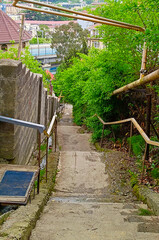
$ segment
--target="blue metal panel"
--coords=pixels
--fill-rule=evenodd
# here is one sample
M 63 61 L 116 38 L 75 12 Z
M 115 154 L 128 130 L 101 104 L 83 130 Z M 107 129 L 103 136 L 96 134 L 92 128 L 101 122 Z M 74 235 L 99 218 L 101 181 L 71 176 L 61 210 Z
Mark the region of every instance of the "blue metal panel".
M 26 196 L 29 185 L 34 175 L 34 172 L 16 171 L 11 170 L 7 170 L 4 175 L 1 182 L 0 183 L 0 195 L 3 196 L 9 196 L 24 197 Z

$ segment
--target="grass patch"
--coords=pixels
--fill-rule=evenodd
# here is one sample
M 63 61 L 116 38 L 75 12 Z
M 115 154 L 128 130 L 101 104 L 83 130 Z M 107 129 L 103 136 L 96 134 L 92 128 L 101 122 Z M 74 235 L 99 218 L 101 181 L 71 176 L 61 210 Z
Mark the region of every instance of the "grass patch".
M 143 216 L 150 216 L 154 215 L 153 212 L 147 209 L 140 208 L 138 211 L 138 215 Z
M 7 212 L 9 213 L 6 213 L 1 216 L 0 217 L 0 225 L 2 225 L 7 219 L 11 213 L 12 212 Z
M 46 149 L 46 144 L 42 144 L 40 147 L 40 149 L 41 151 L 45 151 Z

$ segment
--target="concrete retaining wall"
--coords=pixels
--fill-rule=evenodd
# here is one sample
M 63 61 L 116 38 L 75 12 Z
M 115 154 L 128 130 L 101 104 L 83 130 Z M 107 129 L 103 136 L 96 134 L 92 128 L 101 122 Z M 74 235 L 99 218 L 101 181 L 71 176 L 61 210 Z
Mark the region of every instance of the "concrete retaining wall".
M 56 97 L 47 95 L 47 90 L 43 86 L 42 79 L 42 75 L 33 73 L 29 70 L 19 61 L 11 60 L 7 60 L 0 60 L 0 115 L 41 124 L 45 125 L 47 129 L 47 127 L 57 106 Z M 0 123 L 0 160 L 3 161 L 3 160 L 12 161 L 18 164 L 26 164 L 30 158 L 33 150 L 37 144 L 37 131 L 33 129 L 1 122 Z

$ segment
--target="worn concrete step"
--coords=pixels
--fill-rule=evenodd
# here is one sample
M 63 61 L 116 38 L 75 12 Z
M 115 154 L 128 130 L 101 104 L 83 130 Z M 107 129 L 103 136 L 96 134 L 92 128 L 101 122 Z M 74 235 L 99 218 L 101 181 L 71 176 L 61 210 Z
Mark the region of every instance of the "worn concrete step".
M 124 216 L 119 213 L 123 208 L 123 204 L 119 203 L 114 204 L 108 203 L 90 203 L 84 202 L 80 203 L 76 202 L 67 202 L 62 199 L 58 199 L 54 198 L 56 199 L 51 199 L 44 211 L 44 213 L 39 222 L 37 222 L 36 231 L 32 232 L 31 240 L 39 239 L 52 240 L 50 239 L 59 240 L 89 240 L 93 239 L 100 240 L 146 240 L 144 239 L 159 240 L 159 234 L 155 232 L 141 232 L 143 227 L 146 229 L 145 225 L 140 226 L 138 227 L 139 222 L 129 222 L 124 220 Z

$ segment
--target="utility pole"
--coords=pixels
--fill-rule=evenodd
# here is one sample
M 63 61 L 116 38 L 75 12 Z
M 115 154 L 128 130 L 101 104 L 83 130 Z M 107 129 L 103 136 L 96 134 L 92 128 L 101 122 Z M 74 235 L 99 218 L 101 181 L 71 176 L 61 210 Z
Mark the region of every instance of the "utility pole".
M 23 35 L 24 23 L 24 14 L 20 15 L 22 16 L 21 20 L 21 24 L 19 36 L 19 41 L 18 54 L 18 58 L 20 58 L 21 51 L 22 47 L 22 39 Z

